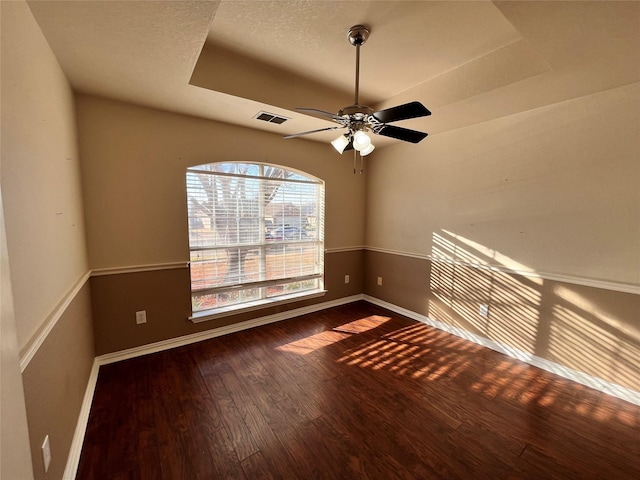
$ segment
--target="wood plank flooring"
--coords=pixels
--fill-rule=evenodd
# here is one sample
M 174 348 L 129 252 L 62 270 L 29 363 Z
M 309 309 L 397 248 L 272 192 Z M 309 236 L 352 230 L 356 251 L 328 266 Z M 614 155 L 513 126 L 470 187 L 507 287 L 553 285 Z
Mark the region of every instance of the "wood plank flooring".
M 640 479 L 640 408 L 362 301 L 183 347 L 101 367 L 76 479 L 116 480 L 277 479 Z

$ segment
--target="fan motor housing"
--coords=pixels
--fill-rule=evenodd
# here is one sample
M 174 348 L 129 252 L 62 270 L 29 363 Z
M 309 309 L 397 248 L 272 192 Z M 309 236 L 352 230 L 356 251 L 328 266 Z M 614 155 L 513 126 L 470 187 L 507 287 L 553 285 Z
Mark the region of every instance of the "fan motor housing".
M 373 113 L 373 109 L 370 107 L 362 105 L 353 105 L 342 108 L 338 113 L 339 116 L 346 116 L 358 118 L 362 118 Z
M 362 25 L 355 25 L 348 30 L 347 37 L 351 44 L 356 47 L 355 92 L 354 104 L 343 108 L 336 114 L 312 108 L 298 108 L 308 113 L 335 122 L 341 126 L 336 126 L 323 128 L 286 136 L 283 138 L 292 138 L 314 133 L 342 128 L 348 129 L 347 138 L 352 145 L 357 132 L 371 132 L 375 134 L 413 143 L 418 143 L 429 134 L 392 125 L 387 125 L 388 123 L 431 115 L 430 111 L 420 103 L 416 101 L 374 112 L 371 107 L 359 104 L 359 84 L 360 46 L 367 41 L 370 31 L 368 26 Z M 371 152 L 372 148 L 363 154 L 366 155 Z M 336 147 L 340 153 L 344 150 Z

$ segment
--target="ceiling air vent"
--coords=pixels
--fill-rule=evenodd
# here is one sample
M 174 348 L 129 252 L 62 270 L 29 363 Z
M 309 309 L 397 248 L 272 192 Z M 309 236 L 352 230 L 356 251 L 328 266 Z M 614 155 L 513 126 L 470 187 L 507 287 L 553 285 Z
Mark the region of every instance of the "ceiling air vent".
M 280 116 L 270 113 L 262 111 L 257 114 L 254 118 L 263 121 L 276 124 L 281 124 L 290 119 L 285 117 Z

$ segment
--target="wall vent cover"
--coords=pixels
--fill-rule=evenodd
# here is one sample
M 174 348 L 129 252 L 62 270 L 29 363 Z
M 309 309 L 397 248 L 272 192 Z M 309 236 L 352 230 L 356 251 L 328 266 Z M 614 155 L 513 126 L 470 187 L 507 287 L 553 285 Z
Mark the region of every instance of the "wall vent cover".
M 286 122 L 289 118 L 284 117 L 274 114 L 268 112 L 260 111 L 254 118 L 259 120 L 271 123 L 280 124 Z

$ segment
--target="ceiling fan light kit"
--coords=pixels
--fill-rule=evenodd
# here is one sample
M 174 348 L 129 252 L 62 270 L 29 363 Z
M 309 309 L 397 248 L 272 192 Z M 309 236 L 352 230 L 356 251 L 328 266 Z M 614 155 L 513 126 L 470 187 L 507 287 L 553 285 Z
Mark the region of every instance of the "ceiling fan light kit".
M 293 138 L 309 134 L 338 129 L 347 129 L 347 132 L 331 142 L 334 148 L 341 154 L 346 150 L 354 150 L 354 159 L 359 152 L 361 157 L 370 154 L 375 147 L 368 132 L 412 143 L 418 143 L 426 137 L 427 133 L 387 124 L 399 121 L 431 115 L 430 111 L 420 103 L 416 101 L 375 112 L 371 107 L 359 104 L 359 83 L 360 47 L 368 40 L 370 33 L 369 27 L 362 25 L 355 25 L 348 30 L 347 37 L 350 43 L 356 47 L 355 92 L 354 104 L 343 108 L 336 114 L 312 108 L 297 108 L 299 111 L 335 122 L 339 125 L 285 136 L 284 138 Z
M 370 145 L 367 147 L 359 151 L 360 155 L 363 156 L 369 155 L 375 148 L 375 147 L 371 142 Z
M 341 135 L 341 136 L 337 138 L 331 142 L 334 148 L 341 154 L 342 154 L 345 149 L 349 144 L 351 140 L 347 137 L 345 135 Z
M 371 140 L 364 130 L 359 130 L 354 133 L 353 139 L 353 146 L 357 151 L 361 152 L 367 148 L 371 145 Z

